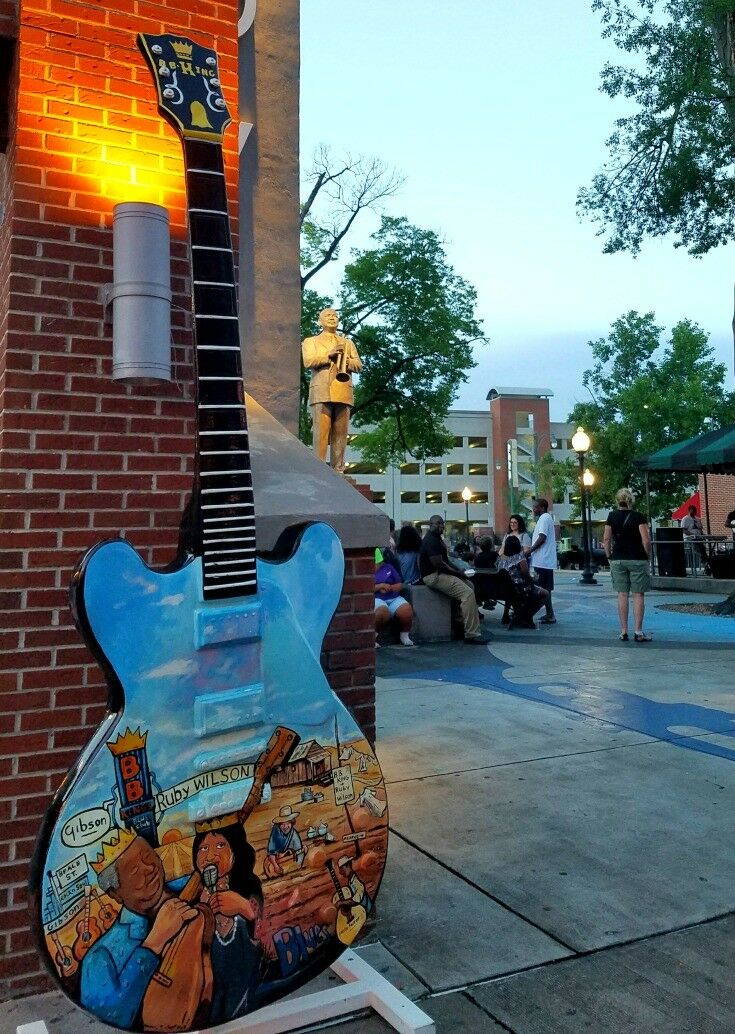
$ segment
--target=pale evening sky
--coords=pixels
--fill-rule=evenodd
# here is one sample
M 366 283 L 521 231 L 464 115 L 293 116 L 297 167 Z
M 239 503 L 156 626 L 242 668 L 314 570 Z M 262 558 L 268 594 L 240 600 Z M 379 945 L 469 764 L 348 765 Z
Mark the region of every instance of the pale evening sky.
M 630 309 L 652 311 L 667 329 L 680 318 L 691 318 L 710 333 L 718 358 L 728 364 L 728 388 L 733 384 L 732 316 L 735 244 L 696 260 L 668 240 L 646 241 L 640 257 L 603 255 L 593 224 L 577 220 L 575 194 L 601 165 L 612 123 L 625 109 L 599 92 L 599 72 L 605 61 L 619 59 L 614 46 L 600 37 L 599 17 L 591 12 L 591 0 L 386 0 L 302 0 L 301 153 L 304 170 L 319 143 L 356 154 L 377 155 L 406 176 L 401 192 L 386 203 L 385 211 L 440 232 L 453 267 L 478 289 L 480 315 L 491 344 L 476 349 L 478 364 L 454 405 L 458 408 L 485 408 L 487 390 L 494 385 L 528 385 L 552 388 L 551 419 L 564 419 L 576 399 L 584 397 L 580 374 L 590 363 L 589 339 L 604 335 L 614 319 Z M 368 215 L 347 246 L 364 245 L 377 219 Z M 326 294 L 335 283 L 334 269 L 311 284 Z

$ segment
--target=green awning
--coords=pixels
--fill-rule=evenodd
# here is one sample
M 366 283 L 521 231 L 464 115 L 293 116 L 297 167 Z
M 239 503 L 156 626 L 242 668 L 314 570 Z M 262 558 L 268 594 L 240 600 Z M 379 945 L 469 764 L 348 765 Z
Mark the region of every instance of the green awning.
M 668 446 L 656 452 L 635 460 L 633 465 L 638 469 L 647 470 L 735 474 L 735 425 L 727 428 L 709 432 Z

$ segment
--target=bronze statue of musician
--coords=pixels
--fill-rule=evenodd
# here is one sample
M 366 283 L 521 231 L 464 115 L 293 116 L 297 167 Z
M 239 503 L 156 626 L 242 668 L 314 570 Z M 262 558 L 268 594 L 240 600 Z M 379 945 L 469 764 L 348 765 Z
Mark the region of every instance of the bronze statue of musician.
M 334 309 L 329 308 L 320 312 L 319 321 L 322 331 L 319 335 L 305 339 L 302 344 L 302 355 L 305 368 L 312 370 L 309 397 L 309 403 L 312 412 L 313 446 L 316 454 L 322 461 L 326 461 L 327 445 L 331 443 L 330 457 L 332 468 L 343 474 L 345 467 L 344 456 L 348 431 L 350 410 L 354 402 L 352 373 L 361 371 L 362 364 L 354 344 L 347 338 L 337 333 L 338 315 Z

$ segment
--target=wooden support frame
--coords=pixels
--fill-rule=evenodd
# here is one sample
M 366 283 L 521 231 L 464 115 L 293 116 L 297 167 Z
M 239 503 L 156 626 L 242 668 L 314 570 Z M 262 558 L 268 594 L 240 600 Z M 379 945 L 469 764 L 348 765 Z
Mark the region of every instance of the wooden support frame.
M 348 951 L 332 964 L 332 970 L 344 983 L 338 987 L 283 1001 L 259 1010 L 251 1016 L 217 1027 L 219 1034 L 287 1034 L 302 1028 L 342 1017 L 367 1008 L 373 1009 L 399 1034 L 437 1034 L 434 1021 L 364 960 L 352 951 Z M 16 1034 L 51 1034 L 42 1020 L 16 1027 Z

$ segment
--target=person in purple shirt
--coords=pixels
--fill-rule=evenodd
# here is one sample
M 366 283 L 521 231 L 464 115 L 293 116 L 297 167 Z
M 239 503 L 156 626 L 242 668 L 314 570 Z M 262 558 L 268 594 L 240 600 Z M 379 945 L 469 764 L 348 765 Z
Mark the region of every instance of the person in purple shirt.
M 383 560 L 378 563 L 376 559 L 375 582 L 375 622 L 376 632 L 389 623 L 392 617 L 396 618 L 399 624 L 400 632 L 400 643 L 405 646 L 414 646 L 409 634 L 413 620 L 413 612 L 410 603 L 399 594 L 403 586 L 401 576 L 391 564 Z

